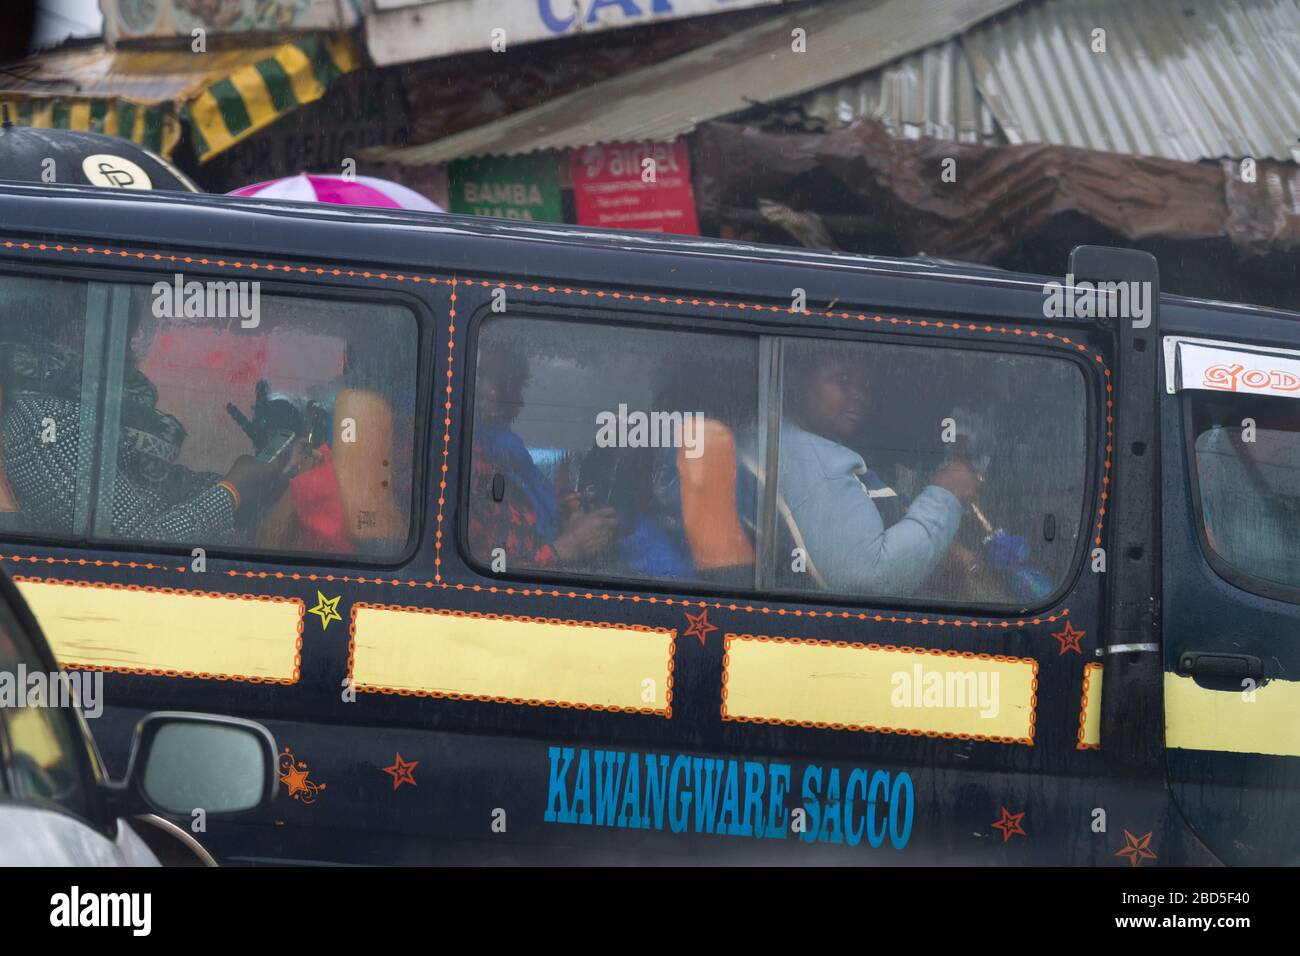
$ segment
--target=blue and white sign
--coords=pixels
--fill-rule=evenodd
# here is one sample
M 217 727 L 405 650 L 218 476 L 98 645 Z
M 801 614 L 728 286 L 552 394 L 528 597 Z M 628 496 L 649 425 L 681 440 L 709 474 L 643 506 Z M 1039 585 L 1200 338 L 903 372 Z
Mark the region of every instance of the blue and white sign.
M 373 11 L 367 15 L 366 29 L 370 55 L 380 66 L 443 56 L 466 51 L 504 48 L 578 33 L 613 29 L 774 4 L 781 0 L 373 0 Z

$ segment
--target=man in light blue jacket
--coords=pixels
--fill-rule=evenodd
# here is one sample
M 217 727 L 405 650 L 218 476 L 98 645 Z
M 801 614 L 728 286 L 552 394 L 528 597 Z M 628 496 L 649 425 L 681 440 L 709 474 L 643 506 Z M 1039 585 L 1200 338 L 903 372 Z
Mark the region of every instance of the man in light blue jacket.
M 790 543 L 806 555 L 806 571 L 781 575 L 786 582 L 797 587 L 817 587 L 843 594 L 882 597 L 904 596 L 913 592 L 934 569 L 953 541 L 966 506 L 977 494 L 980 478 L 969 464 L 958 460 L 945 465 L 904 510 L 901 500 L 867 466 L 862 456 L 840 442 L 852 439 L 861 425 L 867 393 L 865 362 L 856 350 L 821 342 L 787 347 L 785 367 L 785 405 L 779 447 L 778 509 Z

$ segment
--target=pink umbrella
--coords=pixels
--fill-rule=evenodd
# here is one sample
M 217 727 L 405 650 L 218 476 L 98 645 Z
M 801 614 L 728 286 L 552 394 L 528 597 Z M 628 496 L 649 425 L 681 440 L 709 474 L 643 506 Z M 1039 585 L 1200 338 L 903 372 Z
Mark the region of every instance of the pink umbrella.
M 446 212 L 441 207 L 409 188 L 385 179 L 358 175 L 350 179 L 339 176 L 302 173 L 296 176 L 261 182 L 234 190 L 230 195 L 289 200 L 311 201 L 347 205 L 410 209 L 438 212 Z

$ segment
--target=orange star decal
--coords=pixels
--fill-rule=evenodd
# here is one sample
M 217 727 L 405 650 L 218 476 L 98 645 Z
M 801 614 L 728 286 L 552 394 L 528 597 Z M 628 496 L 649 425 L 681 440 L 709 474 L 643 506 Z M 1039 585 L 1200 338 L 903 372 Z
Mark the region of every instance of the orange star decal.
M 1135 836 L 1125 829 L 1123 833 L 1128 844 L 1116 853 L 1116 857 L 1126 857 L 1134 868 L 1139 867 L 1143 860 L 1156 860 L 1158 855 L 1149 848 L 1152 837 L 1152 831 L 1139 838 Z
M 279 755 L 279 780 L 286 785 L 290 797 L 305 804 L 313 804 L 318 794 L 326 789 L 328 785 L 315 783 L 309 779 L 309 768 L 307 763 L 296 759 L 287 746 Z
M 299 793 L 307 790 L 307 785 L 308 773 L 294 766 L 288 770 L 280 779 L 287 785 L 289 795 L 293 796 Z
M 404 783 L 409 783 L 413 786 L 417 785 L 412 772 L 418 765 L 418 761 L 405 761 L 398 752 L 395 757 L 395 763 L 391 766 L 384 768 L 384 772 L 393 777 L 393 790 L 397 789 Z
M 1065 628 L 1061 631 L 1050 635 L 1060 643 L 1060 655 L 1064 654 L 1069 650 L 1082 654 L 1080 642 L 1087 632 L 1073 629 L 1071 622 L 1067 620 Z
M 692 615 L 687 611 L 686 616 L 690 623 L 683 636 L 687 637 L 694 636 L 698 638 L 702 646 L 705 645 L 707 635 L 711 632 L 717 630 L 717 626 L 710 624 L 707 619 L 707 609 L 701 611 L 699 615 Z
M 1004 844 L 1014 835 L 1028 836 L 1021 825 L 1025 812 L 1012 814 L 1005 807 L 1001 807 L 1002 818 L 992 824 L 992 828 L 1000 830 L 1003 834 Z

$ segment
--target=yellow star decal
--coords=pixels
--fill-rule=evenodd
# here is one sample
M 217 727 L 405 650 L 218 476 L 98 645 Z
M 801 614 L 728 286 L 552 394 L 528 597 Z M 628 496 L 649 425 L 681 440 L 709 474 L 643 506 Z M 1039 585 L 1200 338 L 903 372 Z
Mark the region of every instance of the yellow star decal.
M 336 620 L 341 622 L 342 619 L 338 612 L 338 606 L 341 596 L 327 599 L 318 589 L 318 603 L 307 612 L 315 614 L 320 618 L 323 630 L 327 628 L 330 622 Z

